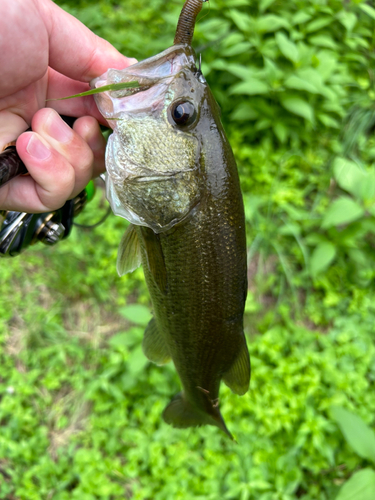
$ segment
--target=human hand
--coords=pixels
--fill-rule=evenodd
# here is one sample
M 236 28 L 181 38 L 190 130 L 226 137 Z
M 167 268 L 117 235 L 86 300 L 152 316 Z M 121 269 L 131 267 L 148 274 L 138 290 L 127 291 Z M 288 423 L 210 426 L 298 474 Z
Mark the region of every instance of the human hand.
M 137 61 L 124 57 L 106 41 L 98 37 L 76 19 L 61 9 L 50 0 L 14 0 L 7 2 L 0 0 L 0 65 L 2 72 L 0 83 L 0 153 L 8 143 L 17 140 L 16 148 L 30 175 L 17 177 L 0 189 L 0 209 L 38 213 L 60 208 L 66 200 L 74 197 L 85 187 L 89 180 L 104 170 L 104 156 L 105 144 L 97 121 L 105 124 L 91 96 L 64 101 L 49 101 L 46 109 L 46 100 L 76 94 L 89 89 L 88 81 L 102 74 L 109 68 L 124 68 Z M 62 119 L 59 114 L 77 117 L 72 130 Z M 33 132 L 24 132 L 31 126 Z

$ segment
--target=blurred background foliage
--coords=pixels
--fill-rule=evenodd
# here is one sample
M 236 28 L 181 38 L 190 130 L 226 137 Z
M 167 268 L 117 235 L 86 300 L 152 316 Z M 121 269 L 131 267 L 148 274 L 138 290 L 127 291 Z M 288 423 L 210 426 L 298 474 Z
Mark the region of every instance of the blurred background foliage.
M 140 346 L 143 330 L 151 315 L 149 298 L 140 269 L 120 280 L 115 271 L 117 247 L 127 223 L 113 216 L 93 231 L 77 230 L 54 249 L 35 247 L 16 259 L 1 262 L 0 339 L 0 498 L 8 500 L 115 500 L 125 498 L 163 500 L 295 500 L 371 500 L 375 499 L 374 456 L 362 442 L 372 443 L 375 418 L 374 276 L 375 272 L 375 88 L 374 84 L 375 12 L 372 0 L 209 0 L 199 17 L 194 40 L 196 51 L 202 55 L 204 73 L 222 109 L 222 118 L 237 159 L 245 202 L 249 255 L 249 291 L 244 322 L 253 366 L 251 391 L 241 399 L 221 387 L 222 413 L 239 444 L 230 443 L 216 428 L 205 428 L 180 431 L 163 424 L 160 412 L 180 387 L 173 366 L 155 367 L 144 358 Z M 126 55 L 143 59 L 171 46 L 182 1 L 151 0 L 143 4 L 134 0 L 65 0 L 58 3 Z M 100 185 L 95 199 L 80 217 L 80 222 L 95 222 L 106 208 Z

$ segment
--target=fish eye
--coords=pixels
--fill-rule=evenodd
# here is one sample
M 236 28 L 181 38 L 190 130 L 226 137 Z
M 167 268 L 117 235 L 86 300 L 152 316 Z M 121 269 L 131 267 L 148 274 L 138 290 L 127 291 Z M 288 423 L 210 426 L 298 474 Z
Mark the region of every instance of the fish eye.
M 171 116 L 174 122 L 178 125 L 187 125 L 191 124 L 194 120 L 196 115 L 195 109 L 192 103 L 188 101 L 178 101 L 180 102 L 173 103 L 171 107 Z

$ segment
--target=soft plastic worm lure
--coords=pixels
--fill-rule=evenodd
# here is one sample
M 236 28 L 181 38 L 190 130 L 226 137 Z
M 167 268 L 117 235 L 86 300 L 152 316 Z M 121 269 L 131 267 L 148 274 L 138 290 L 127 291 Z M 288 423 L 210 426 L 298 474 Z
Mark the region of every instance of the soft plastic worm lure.
M 186 44 L 191 45 L 192 40 L 194 32 L 194 28 L 197 16 L 202 8 L 202 3 L 209 0 L 187 0 L 184 5 L 180 14 L 177 27 L 176 34 L 174 40 L 174 45 L 182 44 Z

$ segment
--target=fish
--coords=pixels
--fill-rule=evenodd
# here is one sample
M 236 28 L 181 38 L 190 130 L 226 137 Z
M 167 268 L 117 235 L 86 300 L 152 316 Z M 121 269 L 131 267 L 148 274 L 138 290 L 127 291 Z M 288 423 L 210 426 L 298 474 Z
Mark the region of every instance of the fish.
M 162 414 L 165 421 L 178 429 L 213 424 L 232 438 L 219 409 L 219 388 L 222 380 L 235 394 L 242 395 L 248 391 L 250 378 L 250 360 L 243 328 L 244 307 L 247 293 L 247 265 L 244 209 L 236 163 L 220 119 L 220 110 L 203 75 L 191 44 L 196 14 L 202 6 L 202 0 L 187 0 L 181 13 L 173 46 L 152 57 L 121 70 L 110 69 L 91 84 L 95 88 L 116 83 L 138 81 L 138 88 L 102 92 L 95 95 L 97 106 L 113 129 L 108 141 L 106 152 L 106 194 L 114 213 L 128 220 L 130 224 L 120 244 L 117 262 L 118 274 L 123 275 L 142 265 L 153 308 L 153 316 L 145 331 L 142 346 L 148 360 L 160 365 L 172 360 L 182 384 L 182 391 L 173 398 Z

